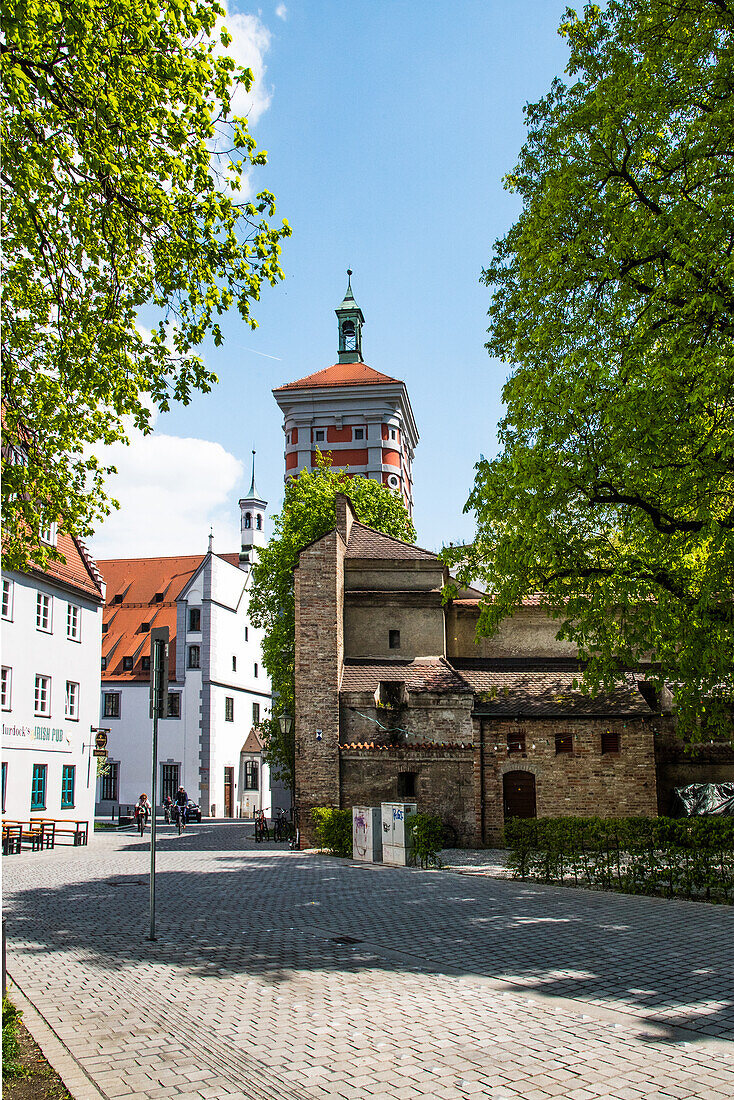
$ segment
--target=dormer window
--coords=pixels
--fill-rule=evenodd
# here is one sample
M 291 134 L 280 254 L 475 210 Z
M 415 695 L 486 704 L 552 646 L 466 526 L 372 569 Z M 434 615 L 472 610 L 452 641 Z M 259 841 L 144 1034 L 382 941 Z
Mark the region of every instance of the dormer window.
M 48 545 L 54 546 L 56 542 L 56 524 L 53 523 L 41 528 L 39 532 L 39 537 L 41 541 Z
M 123 600 L 123 594 L 116 594 L 113 598 L 111 602 L 116 605 L 122 604 Z
M 150 628 L 150 622 L 144 622 L 140 624 L 139 632 L 144 633 L 149 632 Z
M 158 592 L 154 595 L 152 603 L 159 603 L 163 602 L 164 596 L 163 592 Z

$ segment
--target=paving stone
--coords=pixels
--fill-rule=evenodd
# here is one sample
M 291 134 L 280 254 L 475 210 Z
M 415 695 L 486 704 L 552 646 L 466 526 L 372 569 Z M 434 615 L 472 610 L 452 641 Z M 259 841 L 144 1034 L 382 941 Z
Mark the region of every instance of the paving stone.
M 366 1097 L 514 1100 L 653 1100 L 730 1100 L 734 1092 L 734 1002 L 729 975 L 734 971 L 734 909 L 518 883 L 506 878 L 373 867 L 244 842 L 241 825 L 202 825 L 179 838 L 160 836 L 157 885 L 158 940 L 147 940 L 147 851 L 129 837 L 98 833 L 88 847 L 18 855 L 3 861 L 9 973 L 55 1031 L 56 1042 L 83 1083 L 85 1072 L 108 1096 L 177 1096 L 206 1100 L 362 1100 Z M 338 943 L 344 935 L 360 940 L 359 944 Z

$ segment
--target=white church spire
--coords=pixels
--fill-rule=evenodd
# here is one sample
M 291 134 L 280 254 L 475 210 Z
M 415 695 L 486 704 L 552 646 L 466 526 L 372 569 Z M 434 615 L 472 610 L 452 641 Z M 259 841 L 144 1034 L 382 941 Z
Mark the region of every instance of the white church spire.
M 258 495 L 255 483 L 255 458 L 256 452 L 252 450 L 252 475 L 250 488 L 247 495 L 239 501 L 241 513 L 241 539 L 240 562 L 243 567 L 256 561 L 257 549 L 266 545 L 265 530 L 265 514 L 268 503 Z

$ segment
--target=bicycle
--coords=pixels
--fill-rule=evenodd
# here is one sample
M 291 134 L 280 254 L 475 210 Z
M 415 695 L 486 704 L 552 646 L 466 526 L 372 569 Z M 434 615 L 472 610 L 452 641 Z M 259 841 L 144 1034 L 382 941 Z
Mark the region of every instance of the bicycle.
M 177 804 L 175 804 L 172 808 L 179 835 L 186 829 L 187 807 L 183 807 Z
M 144 835 L 145 826 L 147 821 L 147 812 L 140 812 L 137 814 L 137 818 L 136 822 L 139 833 L 141 837 Z
M 286 812 L 281 808 L 278 809 L 276 817 L 273 822 L 273 835 L 275 841 L 283 841 L 289 839 L 289 822 Z

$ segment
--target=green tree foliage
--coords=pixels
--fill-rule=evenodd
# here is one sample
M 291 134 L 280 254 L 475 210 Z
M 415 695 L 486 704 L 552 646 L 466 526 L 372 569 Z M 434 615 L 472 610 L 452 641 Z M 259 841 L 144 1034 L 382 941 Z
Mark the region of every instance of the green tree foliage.
M 568 9 L 560 29 L 570 45 L 569 84 L 555 81 L 548 95 L 526 110 L 529 133 L 517 167 L 505 183 L 523 199 L 522 214 L 496 249 L 483 278 L 493 290 L 489 351 L 513 365 L 503 393 L 507 411 L 500 428 L 500 457 L 480 461 L 468 508 L 477 514 L 478 534 L 461 576 L 482 576 L 489 586 L 479 630 L 490 633 L 527 593 L 540 592 L 589 663 L 584 685 L 594 691 L 613 682 L 620 661 L 632 666 L 646 657 L 659 664 L 659 678 L 676 682 L 679 711 L 690 722 L 709 715 L 732 689 L 734 642 L 734 7 L 729 0 L 610 0 L 603 8 L 588 4 L 582 17 Z
M 283 511 L 273 519 L 273 534 L 254 567 L 249 612 L 253 624 L 264 629 L 263 662 L 271 679 L 278 712 L 295 714 L 294 680 L 295 642 L 294 571 L 301 549 L 334 529 L 336 523 L 335 496 L 341 492 L 349 497 L 359 521 L 392 537 L 411 542 L 415 541 L 415 530 L 401 499 L 377 481 L 360 477 L 351 477 L 343 471 L 331 469 L 331 455 L 318 453 L 317 471 L 302 470 L 298 476 L 289 478 L 286 484 Z M 287 783 L 293 784 L 294 750 L 294 733 L 285 741 L 276 716 L 260 723 L 269 745 L 269 758 Z
M 236 90 L 251 88 L 253 72 L 237 67 L 226 51 L 232 38 L 217 20 L 225 13 L 216 0 L 2 0 L 2 229 L 3 241 L 2 340 L 4 453 L 17 461 L 3 462 L 4 563 L 20 569 L 48 554 L 35 533 L 58 520 L 69 533 L 86 535 L 111 506 L 103 491 L 105 471 L 91 453 L 93 446 L 125 439 L 125 422 L 147 431 L 152 407 L 166 411 L 172 401 L 188 402 L 193 391 L 208 392 L 216 378 L 193 351 L 208 334 L 221 343 L 218 317 L 236 303 L 243 320 L 256 327 L 249 309 L 264 283 L 280 280 L 280 241 L 291 229 L 269 225 L 276 203 L 268 191 L 249 201 L 240 193 L 252 167 L 265 163 L 243 119 L 231 113 Z M 145 306 L 154 320 L 151 334 L 141 328 L 137 316 Z

